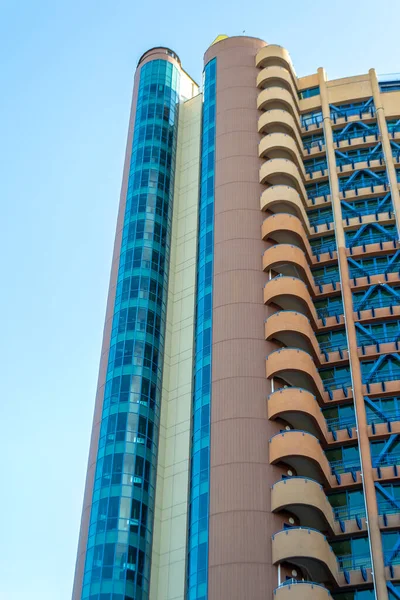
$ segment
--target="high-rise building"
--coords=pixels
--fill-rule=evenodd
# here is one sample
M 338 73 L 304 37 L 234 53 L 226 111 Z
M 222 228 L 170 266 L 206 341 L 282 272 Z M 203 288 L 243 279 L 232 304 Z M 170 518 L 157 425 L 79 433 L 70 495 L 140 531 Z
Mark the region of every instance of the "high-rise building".
M 304 77 L 297 77 L 287 50 L 255 38 L 219 36 L 205 53 L 203 91 L 185 72 L 177 55 L 166 47 L 152 48 L 140 58 L 136 73 L 108 301 L 73 594 L 73 600 L 268 600 L 400 600 L 400 194 L 400 78 L 369 73 L 330 81 L 323 69 Z

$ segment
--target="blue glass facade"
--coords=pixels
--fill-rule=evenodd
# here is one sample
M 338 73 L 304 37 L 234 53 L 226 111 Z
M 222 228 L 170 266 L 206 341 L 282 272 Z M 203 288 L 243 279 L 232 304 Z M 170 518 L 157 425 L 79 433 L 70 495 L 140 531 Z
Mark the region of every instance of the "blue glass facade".
M 155 492 L 167 295 L 179 98 L 180 73 L 174 65 L 164 60 L 153 60 L 141 68 L 127 195 L 106 382 L 82 593 L 81 600 L 148 600 L 149 589 Z
M 212 311 L 214 224 L 214 187 L 215 141 L 216 85 L 216 58 L 206 65 L 204 73 L 204 96 L 202 124 L 200 188 L 196 305 L 193 413 L 192 424 L 188 553 L 187 599 L 198 600 L 207 598 L 209 484 L 211 369 Z

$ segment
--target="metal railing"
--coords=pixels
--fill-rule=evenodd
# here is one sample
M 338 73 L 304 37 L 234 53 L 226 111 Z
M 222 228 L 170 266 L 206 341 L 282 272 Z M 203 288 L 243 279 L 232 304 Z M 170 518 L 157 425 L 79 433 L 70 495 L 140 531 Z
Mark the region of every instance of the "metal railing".
M 333 316 L 338 316 L 343 315 L 343 305 L 342 307 L 338 306 L 334 306 L 330 307 L 323 307 L 316 309 L 317 315 L 320 319 L 321 319 Z
M 334 461 L 329 461 L 330 466 L 333 474 L 337 474 L 336 473 L 340 474 L 348 472 L 360 471 L 361 467 L 359 462 L 355 461 L 338 460 Z
M 396 452 L 392 453 L 389 452 L 389 453 L 385 455 L 380 459 L 378 460 L 379 457 L 373 457 L 372 455 L 372 465 L 374 468 L 379 467 L 391 466 L 396 465 L 400 465 L 400 452 Z
M 355 279 L 366 277 L 373 275 L 381 275 L 384 279 L 385 273 L 385 265 L 382 265 L 374 267 L 356 267 L 350 266 L 350 278 Z M 400 264 L 392 264 L 387 272 L 386 270 L 386 274 L 391 273 L 400 273 Z M 363 272 L 367 270 L 367 273 Z
M 352 506 L 348 506 L 346 505 L 337 507 L 333 507 L 333 511 L 335 520 L 339 521 L 352 520 L 356 518 L 356 517 L 360 518 L 364 518 L 366 515 L 365 506 L 363 503 L 362 505 Z
M 336 418 L 326 419 L 328 431 L 335 431 L 352 427 L 356 427 L 355 415 L 344 418 L 340 418 L 342 417 Z
M 371 559 L 370 554 L 358 555 L 349 554 L 347 555 L 337 556 L 340 571 L 349 570 L 358 570 L 362 568 L 366 569 L 371 567 Z
M 333 252 L 337 250 L 336 239 L 333 239 L 328 242 L 324 242 L 324 241 L 314 244 L 310 244 L 311 246 L 312 252 L 314 255 L 319 254 L 331 252 Z
M 368 206 L 365 208 L 355 208 L 355 211 L 351 210 L 345 206 L 342 206 L 342 219 L 350 218 L 349 219 L 353 218 L 357 218 L 358 216 L 378 214 L 382 213 L 382 209 L 378 209 L 378 202 L 373 206 Z M 391 202 L 387 202 L 388 206 L 385 208 L 385 212 L 393 212 L 393 207 Z
M 379 136 L 379 131 L 378 127 L 374 127 L 369 130 L 363 129 L 362 130 L 354 128 L 347 132 L 343 133 L 340 131 L 334 131 L 333 136 L 334 144 L 344 140 L 347 140 L 363 138 L 364 143 L 367 137 L 374 136 L 377 141 Z
M 316 285 L 323 285 L 331 283 L 334 284 L 339 283 L 339 271 L 337 270 L 336 272 L 334 271 L 330 273 L 326 273 L 319 275 L 314 275 L 314 273 L 313 272 L 313 277 Z
M 328 596 L 332 596 L 330 592 L 323 584 L 311 581 L 304 580 L 300 581 L 295 579 L 288 579 L 280 584 L 274 591 L 274 594 L 276 594 L 277 590 L 281 588 L 286 586 L 299 585 L 307 585 L 312 587 L 310 588 L 316 587 L 320 587 L 326 590 Z
M 400 305 L 393 296 L 388 296 L 386 297 L 377 297 L 372 299 L 368 298 L 364 304 L 362 297 L 358 302 L 354 302 L 353 306 L 353 310 L 356 312 L 360 311 L 368 310 L 372 308 L 388 308 Z

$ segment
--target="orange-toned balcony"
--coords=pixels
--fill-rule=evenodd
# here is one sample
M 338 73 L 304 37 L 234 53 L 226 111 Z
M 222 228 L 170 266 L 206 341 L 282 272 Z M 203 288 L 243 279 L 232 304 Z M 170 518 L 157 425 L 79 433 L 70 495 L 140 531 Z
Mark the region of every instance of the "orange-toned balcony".
M 261 140 L 259 144 L 259 157 L 268 160 L 278 158 L 294 161 L 304 180 L 306 175 L 303 163 L 303 159 L 296 142 L 292 136 L 285 133 L 277 132 L 265 135 Z
M 265 89 L 277 87 L 283 88 L 289 91 L 292 96 L 298 111 L 300 110 L 299 99 L 298 97 L 297 84 L 288 69 L 282 66 L 270 65 L 265 67 L 258 73 L 256 82 L 258 89 Z
M 258 131 L 260 134 L 267 135 L 273 133 L 285 133 L 292 136 L 296 141 L 299 151 L 303 154 L 303 145 L 300 133 L 300 125 L 299 120 L 294 118 L 291 113 L 286 110 L 280 109 L 271 109 L 261 114 L 258 121 Z
M 329 501 L 321 484 L 313 479 L 296 476 L 283 479 L 274 484 L 271 491 L 271 508 L 273 512 L 285 511 L 291 513 L 296 518 L 296 522 L 302 527 L 312 527 L 331 536 L 339 536 L 366 531 L 365 509 L 362 505 L 358 516 L 346 506 L 336 514 Z
M 259 50 L 256 56 L 256 67 L 263 68 L 275 65 L 284 67 L 291 73 L 293 78 L 296 79 L 296 74 L 288 51 L 284 47 L 273 44 L 268 44 Z
M 302 249 L 296 246 L 282 243 L 272 246 L 265 251 L 263 255 L 263 267 L 264 271 L 273 271 L 283 276 L 296 277 L 300 278 L 307 285 L 310 295 L 314 297 L 324 294 L 325 296 L 337 294 L 340 289 L 340 283 L 330 281 L 317 286 L 306 257 Z
M 304 184 L 304 179 L 302 174 L 299 170 L 295 163 L 291 160 L 280 158 L 275 158 L 267 161 L 261 165 L 260 172 L 260 184 L 279 185 L 286 185 L 294 187 L 300 195 L 304 206 L 308 206 L 308 196 Z
M 343 325 L 343 314 L 337 317 L 333 316 L 326 317 L 324 325 L 319 318 L 311 298 L 309 290 L 304 282 L 297 277 L 285 276 L 273 278 L 267 282 L 264 288 L 264 300 L 265 304 L 272 304 L 284 310 L 291 310 L 302 313 L 308 317 L 312 323 L 314 328 L 321 330 L 325 327 L 331 329 L 337 328 Z
M 313 582 L 292 580 L 291 580 L 283 583 L 277 588 L 274 591 L 274 600 L 331 600 L 332 596 L 328 589 L 324 585 Z
M 281 480 L 274 484 L 271 491 L 271 510 L 274 512 L 287 511 L 293 514 L 302 527 L 312 527 L 317 529 L 322 532 L 326 532 L 330 535 L 340 534 L 340 523 L 336 521 L 332 507 L 327 498 L 322 485 L 317 481 L 303 477 L 290 477 Z
M 326 391 L 320 375 L 311 355 L 303 350 L 296 348 L 283 348 L 274 351 L 266 357 L 266 373 L 268 378 L 278 378 L 284 381 L 289 386 L 306 389 L 316 396 L 319 403 L 334 401 L 350 400 L 352 397 L 352 388 L 347 384 L 339 385 L 340 382 L 337 382 L 326 379 L 330 391 Z
M 335 351 L 331 352 L 328 348 L 329 354 L 322 352 L 310 321 L 302 312 L 292 311 L 279 311 L 270 316 L 265 322 L 265 336 L 266 340 L 273 340 L 278 342 L 283 346 L 300 349 L 310 354 L 318 366 L 340 364 L 348 362 L 348 351 L 343 349 L 340 353 Z
M 262 228 L 262 239 L 266 241 L 271 240 L 280 244 L 286 244 L 298 246 L 304 251 L 310 265 L 318 265 L 330 263 L 332 264 L 337 261 L 337 254 L 336 250 L 329 252 L 325 251 L 323 247 L 318 257 L 312 252 L 309 239 L 316 235 L 296 215 L 281 212 L 269 216 L 263 221 Z M 332 235 L 331 231 L 326 230 L 322 235 Z M 322 237 L 319 232 L 318 237 Z
M 300 128 L 299 112 L 297 104 L 293 98 L 292 94 L 286 89 L 282 87 L 271 87 L 261 91 L 258 95 L 257 100 L 257 108 L 264 111 L 275 110 L 275 109 L 288 111 L 299 123 Z
M 319 582 L 328 582 L 334 585 L 338 585 L 341 579 L 339 571 L 339 565 L 336 557 L 325 536 L 320 532 L 314 529 L 293 527 L 279 532 L 272 536 L 272 558 L 273 564 L 278 564 L 284 562 L 288 562 L 297 566 L 304 572 L 309 574 L 311 580 Z
M 272 420 L 280 419 L 286 421 L 293 429 L 300 430 L 304 430 L 314 435 L 326 444 L 333 441 L 333 437 L 332 433 L 328 431 L 327 424 L 316 398 L 312 393 L 305 389 L 294 387 L 289 387 L 275 390 L 268 398 L 267 406 L 268 410 L 268 418 Z
M 297 190 L 291 185 L 277 185 L 273 185 L 264 190 L 261 196 L 260 203 L 261 210 L 265 211 L 269 211 L 275 214 L 278 213 L 285 213 L 292 214 L 298 217 L 307 231 L 309 227 L 309 222 L 304 203 L 301 198 Z
M 311 478 L 326 487 L 334 487 L 337 483 L 332 471 L 328 460 L 317 437 L 305 431 L 297 430 L 288 430 L 276 434 L 270 439 L 269 448 L 269 459 L 271 464 L 277 464 L 282 463 L 290 467 L 292 474 L 302 477 Z
M 272 538 L 272 558 L 274 565 L 287 562 L 296 566 L 314 582 L 323 583 L 335 587 L 339 587 L 351 585 L 364 585 L 372 583 L 372 576 L 369 556 L 365 557 L 365 566 L 362 573 L 358 565 L 358 561 L 351 556 L 349 561 L 341 562 L 337 559 L 325 536 L 316 529 L 293 527 L 276 533 Z M 344 575 L 343 570 L 347 570 L 347 579 Z

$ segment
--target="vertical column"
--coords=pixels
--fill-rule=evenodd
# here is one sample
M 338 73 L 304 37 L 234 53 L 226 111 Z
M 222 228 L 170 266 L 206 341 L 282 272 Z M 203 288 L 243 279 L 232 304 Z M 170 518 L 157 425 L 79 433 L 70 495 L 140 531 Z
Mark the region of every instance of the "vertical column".
M 83 583 L 80 575 L 74 591 L 74 599 L 100 600 L 105 595 L 138 600 L 148 600 L 149 588 L 161 394 L 169 263 L 179 96 L 180 68 L 177 58 L 167 49 L 154 49 L 141 59 L 135 81 L 136 113 L 127 183 L 121 205 L 123 225 L 118 237 L 118 256 L 115 261 L 116 277 L 112 313 L 104 340 L 108 357 L 97 413 L 99 420 L 95 426 L 96 444 L 92 449 L 94 476 L 89 484 L 92 492 L 91 505 L 84 508 L 87 520 L 90 511 L 89 529 L 80 552 L 80 574 L 85 560 Z
M 378 600 L 388 600 L 388 594 L 386 584 L 384 561 L 380 530 L 372 464 L 365 406 L 364 401 L 360 361 L 358 357 L 356 332 L 353 314 L 353 306 L 342 216 L 340 200 L 339 183 L 337 174 L 327 86 L 324 70 L 320 68 L 318 71 L 322 108 L 331 193 L 332 209 L 334 220 L 344 312 L 353 390 L 353 397 L 356 417 L 360 457 L 370 545 L 376 596 Z
M 187 582 L 187 596 L 189 600 L 203 599 L 207 597 L 208 553 L 209 542 L 208 535 L 209 517 L 208 513 L 209 503 L 210 468 L 210 430 L 212 323 L 214 246 L 214 192 L 215 170 L 215 126 L 216 104 L 216 61 L 212 60 L 205 65 L 204 74 L 204 96 L 202 117 L 200 185 L 197 266 L 196 312 L 195 333 L 195 351 L 193 367 L 194 377 L 192 415 L 191 462 L 189 502 L 188 555 Z
M 280 476 L 279 470 L 269 464 L 269 439 L 277 429 L 267 416 L 267 398 L 271 390 L 265 374 L 265 358 L 277 345 L 265 341 L 264 322 L 271 310 L 263 304 L 263 288 L 267 280 L 262 268 L 262 255 L 268 245 L 261 240 L 260 229 L 265 215 L 260 210 L 260 197 L 264 188 L 259 182 L 260 159 L 258 155 L 259 135 L 257 125 L 260 114 L 257 108 L 257 76 L 259 72 L 255 65 L 255 57 L 260 48 L 266 45 L 262 40 L 245 37 L 232 37 L 211 45 L 205 56 L 206 64 L 216 58 L 216 127 L 215 150 L 214 251 L 212 323 L 212 380 L 209 511 L 208 600 L 264 600 L 271 598 L 278 581 L 276 568 L 272 563 L 272 534 L 281 527 L 281 520 L 271 512 L 271 486 Z
M 202 102 L 202 97 L 198 95 L 180 105 L 179 126 L 177 152 L 168 299 L 166 336 L 158 461 L 150 594 L 151 600 L 175 600 L 184 598 L 186 579 L 186 563 L 189 468 L 192 400 L 192 378 L 194 335 L 194 313 L 196 278 L 199 174 L 200 129 Z
M 400 199 L 399 188 L 397 180 L 397 176 L 394 164 L 390 140 L 380 91 L 375 69 L 370 69 L 369 73 L 372 89 L 372 91 L 379 128 L 388 177 L 395 216 L 398 235 L 398 239 L 400 239 Z

